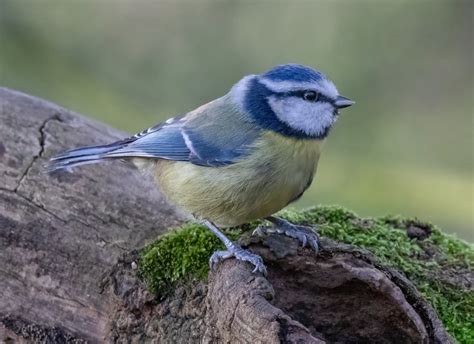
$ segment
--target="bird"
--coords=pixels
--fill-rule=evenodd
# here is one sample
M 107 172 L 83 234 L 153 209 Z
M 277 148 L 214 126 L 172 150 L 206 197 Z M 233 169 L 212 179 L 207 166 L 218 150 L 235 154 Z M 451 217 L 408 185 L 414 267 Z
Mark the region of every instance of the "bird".
M 277 233 L 296 238 L 305 246 L 308 242 L 314 250 L 318 251 L 318 235 L 310 228 L 297 225 L 273 215 L 301 197 L 313 181 L 323 144 L 337 120 L 341 110 L 354 104 L 352 100 L 340 95 L 334 83 L 320 71 L 300 64 L 283 64 L 274 67 L 260 74 L 247 75 L 233 85 L 225 95 L 182 115 L 171 118 L 132 136 L 106 145 L 82 147 L 66 151 L 51 158 L 47 168 L 49 172 L 65 169 L 70 171 L 73 167 L 117 159 L 129 161 L 144 173 L 151 174 L 166 198 L 209 229 L 222 241 L 226 248 L 213 253 L 209 261 L 212 269 L 221 261 L 232 257 L 252 264 L 254 273 L 266 274 L 266 268 L 261 257 L 233 242 L 220 229 L 237 226 L 259 219 L 267 220 L 274 226 L 259 226 L 253 234 Z

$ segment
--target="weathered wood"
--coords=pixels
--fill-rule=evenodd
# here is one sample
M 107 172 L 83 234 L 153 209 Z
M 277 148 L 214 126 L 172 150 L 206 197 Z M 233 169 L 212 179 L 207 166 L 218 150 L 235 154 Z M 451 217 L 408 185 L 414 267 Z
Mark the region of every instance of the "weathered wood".
M 118 343 L 135 343 L 148 342 L 165 343 L 188 342 L 221 343 L 390 343 L 454 343 L 430 305 L 426 302 L 409 280 L 392 268 L 381 266 L 369 252 L 346 245 L 323 239 L 321 252 L 317 255 L 310 250 L 301 248 L 295 240 L 274 234 L 264 238 L 243 239 L 243 244 L 262 256 L 268 267 L 267 278 L 252 273 L 253 266 L 232 260 L 228 260 L 219 265 L 217 270 L 210 274 L 208 283 L 197 282 L 193 284 L 178 287 L 173 295 L 159 302 L 147 292 L 145 286 L 136 276 L 131 266 L 137 257 L 131 254 L 125 256 L 106 280 L 108 293 L 115 294 L 117 307 L 112 318 L 112 338 Z
M 119 163 L 95 165 L 74 173 L 61 173 L 51 176 L 43 172 L 42 166 L 52 154 L 75 146 L 106 143 L 124 137 L 125 134 L 66 110 L 51 103 L 9 89 L 0 89 L 0 222 L 0 318 L 14 319 L 48 328 L 59 327 L 77 337 L 93 341 L 101 341 L 108 332 L 111 302 L 110 297 L 100 293 L 99 283 L 104 273 L 114 265 L 123 253 L 143 245 L 170 227 L 179 224 L 179 219 L 172 207 L 167 204 L 154 186 L 129 165 Z
M 49 157 L 62 150 L 81 145 L 106 143 L 126 135 L 39 99 L 9 89 L 0 89 L 0 297 L 0 341 L 62 343 L 66 342 L 177 343 L 199 342 L 214 343 L 305 343 L 366 342 L 372 340 L 381 343 L 448 343 L 452 341 L 434 312 L 408 280 L 396 271 L 379 265 L 368 252 L 326 240 L 319 255 L 298 247 L 293 239 L 272 235 L 263 239 L 253 238 L 245 243 L 263 257 L 269 270 L 268 278 L 251 273 L 251 266 L 231 259 L 219 265 L 217 270 L 210 274 L 208 283 L 199 282 L 177 288 L 173 296 L 161 301 L 148 292 L 133 267 L 137 257 L 137 249 L 170 227 L 178 225 L 183 219 L 165 201 L 153 184 L 129 165 L 120 163 L 92 165 L 73 173 L 44 174 L 41 167 Z

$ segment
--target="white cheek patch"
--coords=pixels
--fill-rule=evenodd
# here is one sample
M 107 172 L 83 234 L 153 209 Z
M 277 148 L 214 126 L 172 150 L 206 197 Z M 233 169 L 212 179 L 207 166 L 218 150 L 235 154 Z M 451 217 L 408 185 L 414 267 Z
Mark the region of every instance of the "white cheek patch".
M 269 99 L 269 104 L 279 120 L 285 123 L 292 128 L 303 132 L 308 135 L 317 137 L 322 135 L 336 122 L 337 117 L 333 115 L 334 110 L 331 104 L 324 102 L 318 102 L 312 103 L 296 97 L 282 98 L 271 96 Z
M 245 96 L 247 94 L 250 82 L 255 76 L 256 75 L 248 75 L 242 79 L 233 86 L 230 91 L 230 96 L 233 101 L 233 103 L 238 105 L 241 110 L 244 109 Z

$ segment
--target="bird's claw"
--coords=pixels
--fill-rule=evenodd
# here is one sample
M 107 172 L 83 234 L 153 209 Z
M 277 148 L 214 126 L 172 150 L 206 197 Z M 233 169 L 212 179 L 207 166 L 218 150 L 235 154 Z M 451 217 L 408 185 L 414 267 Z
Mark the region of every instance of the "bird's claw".
M 239 245 L 234 245 L 231 249 L 223 251 L 217 251 L 213 253 L 209 261 L 210 267 L 212 271 L 215 268 L 216 264 L 223 260 L 234 257 L 238 260 L 242 261 L 246 261 L 250 263 L 254 266 L 253 273 L 260 272 L 264 275 L 268 274 L 267 273 L 266 268 L 261 257 L 248 251 L 243 249 Z
M 252 235 L 262 236 L 266 234 L 276 233 L 285 235 L 289 237 L 297 239 L 302 245 L 302 247 L 306 247 L 308 241 L 310 245 L 315 252 L 319 252 L 318 236 L 315 232 L 311 227 L 295 225 L 290 223 L 285 223 L 284 225 L 278 226 L 272 226 L 270 227 L 262 225 L 258 226 L 254 231 Z

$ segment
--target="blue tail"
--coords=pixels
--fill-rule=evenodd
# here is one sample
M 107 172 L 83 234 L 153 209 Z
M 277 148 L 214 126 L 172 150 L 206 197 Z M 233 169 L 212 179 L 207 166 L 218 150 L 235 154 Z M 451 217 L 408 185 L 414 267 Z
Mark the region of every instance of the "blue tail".
M 123 147 L 123 142 L 117 142 L 112 144 L 99 146 L 82 147 L 66 151 L 58 155 L 51 158 L 46 167 L 48 172 L 52 172 L 61 169 L 68 169 L 77 166 L 96 163 L 106 158 L 105 154 L 113 151 Z

